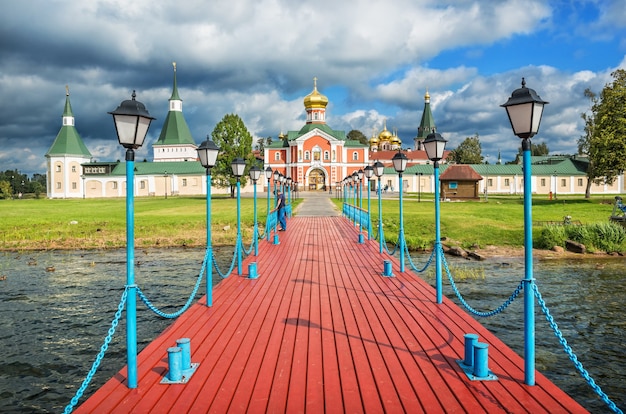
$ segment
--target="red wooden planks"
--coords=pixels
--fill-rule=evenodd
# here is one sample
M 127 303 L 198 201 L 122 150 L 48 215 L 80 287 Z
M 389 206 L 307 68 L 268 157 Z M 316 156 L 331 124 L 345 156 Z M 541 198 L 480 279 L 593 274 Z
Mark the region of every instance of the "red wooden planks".
M 232 274 L 215 288 L 213 307 L 207 308 L 202 300 L 193 306 L 139 355 L 139 388 L 131 391 L 125 387 L 125 370 L 121 371 L 78 408 L 76 412 L 216 412 L 253 413 L 276 412 L 373 412 L 585 412 L 582 407 L 538 373 L 536 387 L 523 385 L 523 360 L 448 299 L 437 306 L 433 289 L 413 273 L 399 273 L 397 259 L 378 253 L 378 243 L 373 240 L 358 244 L 358 229 L 342 217 L 295 217 L 290 222 L 289 231 L 280 234 L 280 244 L 262 241 L 258 257 L 247 257 L 243 265 L 257 261 L 258 280 Z M 489 367 L 501 379 L 491 382 L 470 381 L 455 362 L 463 357 L 463 335 L 469 332 L 479 333 L 482 341 L 490 344 Z M 191 337 L 192 361 L 201 363 L 192 379 L 185 385 L 160 385 L 160 380 L 167 370 L 166 349 L 181 337 Z M 382 277 L 383 260 L 392 260 L 395 278 Z

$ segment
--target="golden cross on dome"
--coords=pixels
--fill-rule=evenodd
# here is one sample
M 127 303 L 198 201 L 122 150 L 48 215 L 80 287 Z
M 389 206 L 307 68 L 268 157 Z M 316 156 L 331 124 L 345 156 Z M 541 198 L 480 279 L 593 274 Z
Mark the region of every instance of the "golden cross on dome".
M 318 89 L 317 88 L 316 84 L 317 82 L 317 77 L 315 77 L 313 78 L 314 82 L 314 90 Z

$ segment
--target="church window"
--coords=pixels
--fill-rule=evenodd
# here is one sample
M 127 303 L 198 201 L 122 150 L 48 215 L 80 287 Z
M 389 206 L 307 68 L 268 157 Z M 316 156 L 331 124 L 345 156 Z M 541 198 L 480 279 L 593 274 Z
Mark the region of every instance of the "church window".
M 305 154 L 304 159 L 306 160 L 310 160 L 310 153 L 309 151 L 305 151 Z
M 324 151 L 324 160 L 328 161 L 329 159 L 329 153 L 328 151 Z
M 75 190 L 77 189 L 77 184 L 76 182 L 72 182 L 72 189 Z
M 275 157 L 275 161 L 279 161 L 281 158 L 280 153 L 281 152 L 277 151 L 275 153 L 274 159 Z
M 313 153 L 313 157 L 315 161 L 320 161 L 321 153 L 321 151 L 319 150 L 314 150 Z
M 56 172 L 61 172 L 61 166 L 62 165 L 58 164 L 56 166 Z
M 74 174 L 76 171 L 76 166 L 72 166 L 72 169 L 71 169 Z
M 188 179 L 184 178 L 182 180 L 182 186 L 185 187 L 187 186 L 187 180 Z
M 57 182 L 56 184 L 56 188 L 59 189 L 61 189 L 61 182 Z
M 359 159 L 358 152 L 354 151 L 356 152 L 353 152 L 353 157 L 351 158 L 355 161 L 357 161 Z
M 146 187 L 146 185 L 144 184 L 146 184 L 144 180 L 143 180 L 141 181 L 140 182 L 140 189 L 145 189 Z
M 507 178 L 505 178 L 504 183 L 504 185 L 508 187 L 510 184 L 510 180 Z
M 113 183 L 112 181 L 112 187 L 114 190 L 118 188 L 118 183 L 114 181 Z

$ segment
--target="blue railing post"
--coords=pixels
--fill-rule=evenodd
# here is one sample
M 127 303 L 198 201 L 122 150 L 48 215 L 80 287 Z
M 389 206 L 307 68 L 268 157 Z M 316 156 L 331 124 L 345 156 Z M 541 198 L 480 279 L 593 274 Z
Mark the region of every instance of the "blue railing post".
M 379 175 L 378 180 L 378 187 L 377 191 L 378 197 L 378 226 L 379 248 L 379 253 L 381 253 L 382 255 L 383 249 L 383 241 L 382 218 L 382 212 L 381 189 L 381 179 Z
M 269 177 L 267 180 L 267 209 L 266 230 L 266 240 L 269 241 L 270 239 L 271 228 L 270 223 L 270 216 L 271 212 L 270 207 L 270 202 L 271 182 Z
M 523 159 L 524 201 L 524 239 L 525 261 L 524 298 L 524 326 L 525 348 L 525 383 L 528 385 L 535 385 L 535 324 L 533 287 L 534 281 L 533 273 L 532 240 L 532 199 L 531 154 L 531 142 L 529 138 L 522 139 Z
M 400 272 L 405 272 L 405 243 L 403 225 L 403 190 L 402 173 L 400 172 L 398 173 L 399 177 L 399 211 L 400 219 L 399 238 Z
M 371 224 L 371 200 L 370 202 L 371 196 L 371 188 L 370 190 L 371 182 L 369 177 L 368 179 L 368 184 L 367 191 L 368 197 L 367 208 L 368 212 L 367 217 L 368 228 L 367 230 L 368 236 L 368 240 L 372 239 L 371 238 L 372 227 Z
M 442 301 L 442 259 L 441 254 L 442 252 L 440 240 L 440 196 L 439 173 L 439 162 L 434 160 L 434 181 L 435 189 L 434 187 L 435 205 L 435 220 L 436 228 L 434 248 L 435 248 L 435 262 L 436 284 L 436 302 L 441 305 Z
M 127 248 L 127 280 L 128 292 L 126 304 L 127 312 L 127 359 L 128 381 L 128 388 L 137 388 L 137 337 L 136 314 L 136 287 L 134 277 L 134 266 L 135 262 L 134 253 L 134 160 L 135 154 L 133 149 L 128 148 L 126 152 L 126 168 L 127 192 L 126 196 Z
M 206 215 L 207 227 L 206 231 L 207 241 L 207 255 L 208 257 L 206 267 L 206 304 L 208 307 L 212 306 L 212 293 L 213 283 L 212 276 L 213 260 L 212 245 L 211 222 L 211 190 L 212 180 L 210 168 L 206 168 L 207 199 L 206 197 Z
M 253 179 L 253 196 L 254 200 L 253 205 L 254 225 L 253 232 L 254 254 L 256 256 L 258 256 L 258 235 L 257 212 L 257 181 Z
M 242 247 L 241 224 L 241 217 L 240 194 L 240 177 L 237 177 L 236 189 L 237 191 L 237 239 L 236 243 L 237 257 L 237 265 L 238 275 L 242 275 Z

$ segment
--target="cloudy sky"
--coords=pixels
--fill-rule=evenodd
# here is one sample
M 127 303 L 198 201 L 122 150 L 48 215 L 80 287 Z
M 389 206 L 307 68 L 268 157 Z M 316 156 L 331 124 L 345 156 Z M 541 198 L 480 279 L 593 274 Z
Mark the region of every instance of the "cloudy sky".
M 45 173 L 45 155 L 60 128 L 65 98 L 65 85 L 69 86 L 77 130 L 97 161 L 124 159 L 109 112 L 136 89 L 138 98 L 157 119 L 150 128 L 147 144 L 138 151 L 137 159 L 152 158 L 152 143 L 158 138 L 172 89 L 173 61 L 177 62 L 177 77 L 184 115 L 198 145 L 227 113 L 238 113 L 255 139 L 302 127 L 305 117 L 302 100 L 312 90 L 314 77 L 318 78 L 318 90 L 330 98 L 326 121 L 334 130 L 361 130 L 367 137 L 380 130 L 386 118 L 388 129 L 396 128 L 405 146 L 412 146 L 422 114 L 425 91 L 431 94 L 431 106 L 439 132 L 447 139 L 451 150 L 467 137 L 478 134 L 487 160 L 494 163 L 500 150 L 504 162 L 514 158 L 520 141 L 513 136 L 504 109 L 500 107 L 525 76 L 528 86 L 549 102 L 535 143 L 545 142 L 553 153 L 575 153 L 584 126 L 579 115 L 591 106 L 583 94 L 586 87 L 599 92 L 617 68 L 626 68 L 626 4 L 624 0 L 395 0 L 391 1 L 199 0 L 159 1 L 150 0 L 24 0 L 7 3 L 0 18 L 0 170 L 16 169 L 25 174 Z

